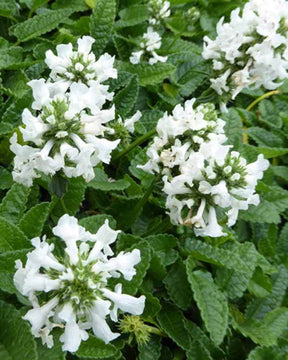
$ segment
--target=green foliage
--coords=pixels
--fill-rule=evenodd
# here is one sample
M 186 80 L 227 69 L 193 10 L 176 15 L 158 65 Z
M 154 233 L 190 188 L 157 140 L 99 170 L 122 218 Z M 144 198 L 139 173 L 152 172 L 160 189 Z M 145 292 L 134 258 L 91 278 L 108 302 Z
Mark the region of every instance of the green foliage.
M 102 341 L 96 338 L 91 336 L 86 342 L 83 342 L 77 352 L 77 355 L 82 358 L 91 359 L 101 359 L 114 358 L 118 358 L 119 352 L 119 351 L 115 346 L 111 344 L 105 345 L 106 344 Z
M 91 36 L 95 38 L 94 49 L 96 55 L 99 56 L 104 49 L 110 37 L 112 32 L 115 15 L 116 9 L 116 4 L 115 0 L 97 0 L 96 4 L 90 17 L 90 32 Z
M 0 216 L 5 218 L 12 223 L 17 223 L 23 214 L 25 210 L 26 204 L 30 190 L 30 189 L 22 185 L 18 184 L 14 184 L 3 199 L 0 205 Z
M 70 16 L 73 10 L 69 9 L 63 10 L 50 10 L 38 15 L 34 16 L 34 17 L 16 25 L 11 29 L 12 34 L 17 37 L 19 42 L 24 42 L 30 40 L 48 32 L 54 29 L 62 22 Z
M 214 282 L 210 273 L 199 270 L 193 271 L 192 272 L 188 262 L 187 271 L 188 279 L 190 283 L 194 298 L 199 308 L 206 327 L 210 334 L 211 338 L 217 345 L 222 342 L 227 330 L 228 324 L 228 304 L 226 298 Z
M 119 68 L 123 71 L 129 72 L 133 74 L 137 74 L 139 78 L 139 82 L 141 86 L 152 85 L 157 84 L 170 76 L 174 72 L 175 68 L 172 64 L 164 63 L 156 63 L 153 67 L 148 64 L 141 63 L 134 65 L 127 63 L 123 62 L 119 64 Z
M 37 360 L 38 358 L 36 350 L 36 344 L 34 340 L 33 336 L 30 331 L 30 326 L 21 318 L 21 314 L 11 305 L 1 301 L 0 304 L 0 328 L 1 348 L 4 353 L 9 356 L 6 360 L 21 360 L 26 359 L 33 360 Z
M 47 201 L 46 203 L 41 203 L 36 205 L 30 209 L 25 214 L 21 219 L 19 223 L 19 227 L 29 239 L 35 237 L 40 236 L 45 223 L 48 217 L 50 209 L 50 205 Z

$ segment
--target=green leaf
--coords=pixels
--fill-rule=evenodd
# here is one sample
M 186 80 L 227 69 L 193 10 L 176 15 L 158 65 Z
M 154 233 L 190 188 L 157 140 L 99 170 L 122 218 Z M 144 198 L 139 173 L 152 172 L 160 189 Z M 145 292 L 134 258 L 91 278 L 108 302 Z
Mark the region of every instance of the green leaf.
M 31 333 L 30 326 L 26 321 L 22 320 L 21 315 L 12 305 L 0 301 L 0 342 L 10 356 L 12 360 L 21 360 L 25 359 L 34 360 L 38 360 L 36 349 L 36 344 L 33 337 Z
M 12 46 L 7 49 L 1 49 L 0 52 L 0 70 L 8 69 L 12 69 L 17 70 L 20 66 L 21 68 L 21 63 L 23 59 L 23 49 L 20 47 L 14 47 Z M 1 13 L 1 8 L 0 11 Z
M 15 287 L 13 282 L 13 278 L 14 274 L 10 273 L 8 273 L 0 272 L 0 287 L 3 291 L 11 294 L 15 294 L 17 291 Z
M 30 243 L 23 232 L 13 224 L 8 222 L 5 218 L 0 218 L 0 251 L 4 252 L 5 251 L 19 250 L 22 249 L 28 248 L 32 245 Z
M 253 244 L 248 242 L 243 244 L 234 244 L 227 248 L 222 248 L 211 245 L 199 240 L 193 239 L 187 239 L 186 243 L 186 247 L 194 258 L 206 262 L 227 267 L 229 269 L 237 271 L 243 273 L 252 274 L 255 268 L 257 260 L 257 252 Z
M 288 208 L 288 191 L 276 186 L 269 186 L 263 183 L 259 183 L 257 188 L 261 199 L 260 204 L 256 207 L 253 205 L 249 207 L 249 209 L 240 213 L 240 218 L 247 221 L 262 223 L 278 223 L 281 221 L 280 214 Z
M 27 253 L 32 250 L 30 249 L 25 249 L 21 250 L 17 250 L 4 252 L 0 254 L 0 272 L 9 273 L 14 273 L 15 271 L 15 261 L 19 259 L 20 261 L 21 259 L 22 263 L 26 263 L 26 259 Z
M 268 296 L 272 289 L 272 285 L 269 278 L 266 276 L 260 268 L 257 268 L 254 273 L 253 276 L 250 281 L 248 287 L 249 292 L 257 297 L 263 297 Z
M 67 191 L 63 197 L 63 200 L 68 212 L 68 214 L 72 216 L 76 214 L 84 198 L 85 192 L 87 185 L 84 179 L 82 178 L 71 178 L 73 179 L 69 179 L 69 183 L 67 189 Z M 59 217 L 62 215 L 64 210 L 59 202 L 58 203 L 54 208 L 52 214 Z
M 245 336 L 251 338 L 251 340 L 260 345 L 265 346 L 272 346 L 277 344 L 277 339 L 281 336 L 287 325 L 288 321 L 288 308 L 280 307 L 268 313 L 261 322 L 255 319 L 245 319 L 242 314 L 238 311 L 232 310 L 233 320 L 233 326 L 241 332 Z
M 281 137 L 272 132 L 259 127 L 251 127 L 246 130 L 246 131 L 250 138 L 251 137 L 259 146 L 268 147 L 274 147 L 279 148 L 284 147 L 284 143 Z
M 95 176 L 93 180 L 88 183 L 88 187 L 90 187 L 96 190 L 105 191 L 120 191 L 124 190 L 130 186 L 129 182 L 123 179 L 117 180 L 109 180 L 108 176 L 106 174 L 102 169 L 96 168 L 94 170 Z
M 272 102 L 268 100 L 262 100 L 259 105 L 259 108 L 261 121 L 268 125 L 269 127 L 273 127 L 280 128 L 282 125 L 282 121 L 280 115 L 279 117 L 279 112 L 276 105 Z
M 248 285 L 251 277 L 252 277 L 253 271 L 250 273 L 241 273 L 236 271 L 232 269 L 222 268 L 218 268 L 216 275 L 216 283 L 220 288 L 227 296 L 229 298 L 233 299 L 242 296 Z
M 242 139 L 243 135 L 242 132 L 242 126 L 243 126 L 241 118 L 238 113 L 235 109 L 231 108 L 227 114 L 221 114 L 222 118 L 226 121 L 225 130 L 225 135 L 226 135 L 228 139 L 227 143 L 229 144 L 233 144 L 233 149 L 234 149 L 238 150 L 242 143 Z
M 114 99 L 117 111 L 121 114 L 122 117 L 125 117 L 129 115 L 132 111 L 135 105 L 136 101 L 138 97 L 139 87 L 139 81 L 137 75 L 135 75 L 130 78 L 130 80 L 125 88 L 118 92 Z
M 286 155 L 288 152 L 288 148 L 267 147 L 260 146 L 255 148 L 255 149 L 259 154 L 263 154 L 267 159 L 276 157 Z
M 13 223 L 17 223 L 22 216 L 25 210 L 26 204 L 30 190 L 30 189 L 20 184 L 15 183 L 8 192 L 2 201 L 0 205 L 0 217 L 6 218 L 9 222 Z
M 147 344 L 138 346 L 139 354 L 139 356 L 137 360 L 158 360 L 161 354 L 161 338 L 159 337 L 153 336 Z
M 78 357 L 89 359 L 98 359 L 100 360 L 113 357 L 115 356 L 115 359 L 119 354 L 119 350 L 112 344 L 106 344 L 101 340 L 93 336 L 90 336 L 88 340 L 84 342 L 82 342 L 77 352 L 76 353 Z
M 222 342 L 226 333 L 228 325 L 228 304 L 225 296 L 214 282 L 211 274 L 202 270 L 191 271 L 187 267 L 187 274 L 194 296 L 194 298 L 201 313 L 201 316 L 210 335 L 212 340 L 218 345 Z
M 288 285 L 288 269 L 284 266 L 280 266 L 277 273 L 272 276 L 272 290 L 270 294 L 265 297 L 261 298 L 254 299 L 248 306 L 246 312 L 246 316 L 249 318 L 254 317 L 252 318 L 262 319 L 267 313 L 281 305 L 283 300 L 285 296 Z
M 139 82 L 141 86 L 154 85 L 160 83 L 167 78 L 174 72 L 175 68 L 172 64 L 164 63 L 157 63 L 152 66 L 149 64 L 142 63 L 138 64 L 131 64 L 127 62 L 119 62 L 119 66 L 120 70 L 129 72 L 133 74 L 137 74 L 139 78 Z
M 16 2 L 13 0 L 8 0 L 10 1 L 4 0 L 0 0 L 0 16 L 8 17 L 11 16 L 16 15 L 18 12 L 18 10 Z
M 99 56 L 103 51 L 105 47 L 111 36 L 113 28 L 114 20 L 116 12 L 116 4 L 115 0 L 97 0 L 96 4 L 90 17 L 90 34 L 95 40 L 93 47 L 96 56 Z
M 213 360 L 208 350 L 209 349 L 206 349 L 200 341 L 196 340 L 194 340 L 191 344 L 189 351 L 187 353 L 187 360 Z
M 62 10 L 47 10 L 44 12 L 16 25 L 11 28 L 11 33 L 17 37 L 18 41 L 24 42 L 37 37 L 51 31 L 56 28 L 57 28 L 59 24 L 67 19 L 74 11 L 70 9 L 64 9 Z
M 287 182 L 288 180 L 288 170 L 287 166 L 271 166 L 271 168 L 273 172 L 276 176 L 281 177 L 281 179 Z
M 171 299 L 175 304 L 183 310 L 187 310 L 190 306 L 192 297 L 192 293 L 189 288 L 189 284 L 186 273 L 186 269 L 184 263 L 179 260 L 170 268 L 167 275 L 164 280 L 164 284 Z
M 54 335 L 54 344 L 52 348 L 50 349 L 47 348 L 46 345 L 43 345 L 41 340 L 37 338 L 37 347 L 38 359 L 41 360 L 65 360 L 66 358 L 66 354 L 62 349 L 62 345 L 59 340 L 55 340 L 55 332 Z
M 148 12 L 147 6 L 145 5 L 136 4 L 123 9 L 119 12 L 120 20 L 118 20 L 115 24 L 116 29 L 120 29 L 126 27 L 134 26 L 147 20 L 149 15 Z
M 184 325 L 184 321 L 185 319 L 182 312 L 175 306 L 170 304 L 164 304 L 161 311 L 157 317 L 159 323 L 164 332 L 180 347 L 185 350 L 188 350 L 190 347 L 190 339 L 188 335 L 187 331 Z
M 3 190 L 10 188 L 13 184 L 13 179 L 11 173 L 9 171 L 2 167 L 0 167 L 0 189 Z
M 271 348 L 273 347 L 256 347 L 255 349 L 250 352 L 248 357 L 247 360 L 284 360 L 285 358 L 285 354 L 278 348 L 280 347 Z
M 135 295 L 142 283 L 150 264 L 151 256 L 151 250 L 148 245 L 147 241 L 143 241 L 136 244 L 131 248 L 128 250 L 131 251 L 135 248 L 139 249 L 140 251 L 141 259 L 140 263 L 136 265 L 135 270 L 136 268 L 136 275 L 134 275 L 131 281 L 124 280 L 122 281 L 123 287 L 123 293 L 127 292 L 128 293 L 132 295 Z
M 31 208 L 21 219 L 19 225 L 19 227 L 24 233 L 27 237 L 32 239 L 33 238 L 41 235 L 44 225 L 48 217 L 50 210 L 50 203 L 46 202 L 43 202 Z
M 102 214 L 98 214 L 100 215 L 95 215 L 83 218 L 79 220 L 79 224 L 85 228 L 85 229 L 93 234 L 95 234 L 98 230 L 104 223 L 107 218 L 109 221 L 109 226 L 113 229 L 117 228 L 116 227 L 116 222 L 112 216 L 110 215 Z

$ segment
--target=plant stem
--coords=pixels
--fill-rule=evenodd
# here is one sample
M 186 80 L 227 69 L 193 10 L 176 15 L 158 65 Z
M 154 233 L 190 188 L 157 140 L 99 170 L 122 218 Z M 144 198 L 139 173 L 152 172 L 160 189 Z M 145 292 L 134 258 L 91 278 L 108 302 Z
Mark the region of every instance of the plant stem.
M 261 101 L 264 99 L 265 99 L 273 95 L 276 95 L 281 93 L 281 91 L 279 90 L 274 90 L 269 92 L 268 92 L 263 95 L 259 97 L 250 104 L 246 109 L 248 111 L 249 111 L 256 105 Z
M 67 209 L 63 198 L 58 199 L 60 200 L 60 203 L 63 209 L 65 214 L 68 214 L 68 210 Z
M 128 153 L 137 146 L 141 144 L 147 140 L 156 133 L 156 129 L 154 129 L 150 131 L 138 138 L 125 149 L 120 152 L 117 154 L 112 158 L 112 162 L 114 162 L 120 158 Z
M 161 175 L 162 174 L 159 174 L 153 178 L 150 185 L 139 202 L 137 204 L 135 207 L 135 213 L 137 213 L 144 205 L 147 201 L 149 197 L 152 193 L 154 188 L 154 184 L 160 179 Z

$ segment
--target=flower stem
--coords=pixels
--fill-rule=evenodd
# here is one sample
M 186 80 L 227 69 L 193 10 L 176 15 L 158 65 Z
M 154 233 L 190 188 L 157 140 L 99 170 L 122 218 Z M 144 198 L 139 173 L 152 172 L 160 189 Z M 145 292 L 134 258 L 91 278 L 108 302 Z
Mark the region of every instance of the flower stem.
M 120 158 L 128 153 L 137 146 L 141 144 L 147 140 L 156 133 L 156 129 L 154 129 L 150 131 L 138 138 L 128 146 L 128 147 L 117 154 L 112 158 L 112 162 L 114 162 Z
M 265 99 L 273 95 L 281 94 L 281 91 L 279 90 L 275 90 L 268 92 L 254 100 L 246 109 L 248 111 L 249 111 L 256 105 L 261 101 L 264 99 Z
M 164 332 L 157 328 L 152 326 L 146 325 L 145 326 L 149 332 L 150 333 L 160 336 L 164 337 L 168 337 L 167 336 Z

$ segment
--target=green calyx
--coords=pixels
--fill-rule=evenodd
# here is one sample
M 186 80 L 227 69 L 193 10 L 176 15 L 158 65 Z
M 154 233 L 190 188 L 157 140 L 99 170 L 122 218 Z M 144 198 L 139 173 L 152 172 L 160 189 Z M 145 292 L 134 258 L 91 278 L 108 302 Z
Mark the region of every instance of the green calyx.
M 102 273 L 95 273 L 92 269 L 96 262 L 95 261 L 87 264 L 85 262 L 85 258 L 79 256 L 78 264 L 72 265 L 69 262 L 66 267 L 68 271 L 64 274 L 69 274 L 65 279 L 61 280 L 61 287 L 56 291 L 59 299 L 59 304 L 63 304 L 67 302 L 72 302 L 75 311 L 80 311 L 84 308 L 91 307 L 94 301 L 103 297 L 100 289 L 104 287 L 105 283 L 102 278 Z M 51 269 L 48 273 L 51 278 L 56 279 L 63 275 L 63 273 Z
M 121 319 L 119 324 L 119 328 L 122 333 L 128 333 L 130 334 L 129 341 L 131 343 L 134 336 L 138 345 L 143 345 L 149 342 L 151 334 L 155 334 L 161 336 L 165 336 L 165 334 L 156 327 L 148 325 L 143 322 L 139 316 L 131 315 L 133 316 L 127 315 Z
M 65 78 L 69 80 L 73 80 L 73 82 L 81 82 L 85 84 L 90 80 L 96 80 L 94 71 L 88 67 L 91 65 L 91 60 L 87 59 L 88 60 L 84 59 L 83 54 L 76 53 L 72 58 L 71 56 L 71 64 L 68 68 L 67 66 L 67 71 L 63 74 L 61 75 Z
M 43 122 L 49 125 L 49 130 L 43 135 L 43 139 L 47 141 L 51 139 L 55 140 L 56 143 L 67 141 L 67 138 L 73 133 L 77 134 L 79 131 L 81 126 L 80 119 L 78 114 L 71 119 L 67 119 L 64 114 L 68 111 L 69 105 L 66 100 L 53 100 L 49 106 L 44 106 L 43 111 L 41 115 Z

